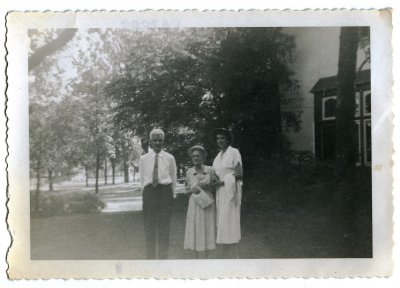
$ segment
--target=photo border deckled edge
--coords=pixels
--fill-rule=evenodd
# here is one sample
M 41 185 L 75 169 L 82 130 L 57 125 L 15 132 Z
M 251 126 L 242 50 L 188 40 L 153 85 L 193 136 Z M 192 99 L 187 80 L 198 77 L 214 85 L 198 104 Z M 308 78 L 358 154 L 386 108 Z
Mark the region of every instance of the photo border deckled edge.
M 12 273 L 12 265 L 8 261 L 10 257 L 10 253 L 13 249 L 14 239 L 11 226 L 9 221 L 10 213 L 12 217 L 12 214 L 10 207 L 12 206 L 12 199 L 9 197 L 12 193 L 12 189 L 9 190 L 7 189 L 8 193 L 7 202 L 7 208 L 8 212 L 7 217 L 7 223 L 12 241 L 8 251 L 7 262 L 9 265 L 8 273 Z M 8 80 L 9 80 L 8 74 L 6 74 L 7 83 L 7 87 L 6 94 L 7 92 L 6 101 L 6 112 L 5 110 L 8 125 L 9 120 L 10 122 L 9 114 L 8 116 L 7 112 L 9 108 L 8 102 L 9 104 L 9 97 L 8 97 L 10 89 L 9 88 L 9 84 Z M 141 12 L 149 13 L 147 12 L 154 13 L 169 13 L 180 12 L 178 13 L 184 12 L 188 13 L 192 12 L 196 12 L 195 10 L 175 11 L 165 10 L 167 11 L 161 11 L 145 10 Z M 352 10 L 341 9 L 319 9 L 316 11 L 338 11 L 343 12 L 343 10 L 347 12 L 352 11 L 371 11 L 371 9 L 356 9 Z M 221 12 L 235 13 L 240 12 L 246 12 L 244 13 L 253 12 L 265 12 L 269 13 L 272 11 L 266 10 L 243 10 L 235 11 L 229 10 L 225 10 Z M 303 12 L 312 13 L 317 10 L 312 11 L 306 10 L 271 10 L 274 12 Z M 79 14 L 82 13 L 87 15 L 88 13 L 91 15 L 101 13 L 109 13 L 108 11 L 104 11 L 100 10 L 98 11 L 78 11 Z M 6 61 L 7 63 L 6 71 L 8 72 L 10 68 L 8 64 L 8 61 L 10 53 L 7 44 L 8 38 L 6 34 L 6 42 L 5 44 L 7 51 Z M 7 187 L 12 188 L 12 185 L 10 185 L 11 181 L 9 181 L 9 166 L 12 166 L 13 163 L 11 161 L 7 163 Z M 10 142 L 7 142 L 7 160 L 9 161 L 12 155 L 9 148 L 11 147 Z M 72 11 L 63 12 L 59 12 L 46 12 L 40 14 L 51 14 L 58 13 L 56 14 L 63 13 L 61 14 L 68 13 L 76 13 Z M 270 277 L 266 275 L 257 277 L 254 278 L 282 278 L 280 277 L 286 278 L 286 276 Z M 113 11 L 112 14 L 118 13 L 122 13 L 139 12 L 137 11 L 116 11 L 118 12 Z M 227 278 L 250 278 L 246 276 L 238 277 L 234 276 L 232 277 L 228 276 Z M 7 125 L 7 139 L 9 138 L 10 127 Z M 176 277 L 171 277 L 167 276 L 167 278 L 163 277 L 154 277 L 160 279 L 174 278 Z M 392 88 L 390 88 L 390 101 L 393 96 Z M 390 133 L 392 134 L 393 125 L 391 121 Z M 380 9 L 379 12 L 383 12 L 387 11 L 392 12 L 389 10 Z M 201 13 L 216 12 L 220 11 L 207 11 L 205 12 L 199 12 Z M 86 278 L 74 277 L 74 279 L 88 279 Z M 200 279 L 197 277 L 193 278 L 189 277 L 185 279 Z M 393 215 L 392 211 L 394 207 L 392 206 L 390 215 Z M 322 277 L 323 278 L 335 277 L 335 275 L 332 276 Z M 89 263 L 94 261 L 78 261 L 81 262 L 87 262 Z M 393 245 L 393 239 L 391 236 L 390 238 L 392 241 L 392 247 Z M 307 277 L 309 276 L 294 276 L 297 277 Z M 9 33 L 8 25 L 7 27 L 7 34 Z M 393 205 L 393 197 L 391 203 L 389 204 Z M 392 76 L 392 72 L 390 70 L 390 76 Z M 387 276 L 391 274 L 386 274 L 382 276 Z M 97 279 L 106 279 L 104 278 L 94 278 Z M 391 60 L 389 65 L 391 69 Z M 391 180 L 393 186 L 393 177 Z M 241 262 L 241 260 L 233 260 L 236 261 Z M 368 276 L 360 276 L 363 277 L 371 277 L 367 275 Z M 41 279 L 50 279 L 44 277 Z M 393 229 L 391 226 L 390 231 L 391 229 L 391 233 Z M 374 10 L 371 12 L 375 12 L 378 10 Z M 181 262 L 185 260 L 177 260 Z M 151 276 L 145 278 L 153 278 Z M 136 278 L 143 278 L 140 276 Z M 312 276 L 309 278 L 313 278 L 315 276 Z M 17 280 L 21 278 L 16 277 Z M 205 278 L 210 279 L 209 276 Z M 18 13 L 17 11 L 12 13 Z M 8 23 L 7 19 L 5 23 Z M 394 217 L 390 217 L 391 220 Z M 126 278 L 123 275 L 122 278 Z M 218 275 L 216 278 L 220 278 Z M 292 276 L 288 276 L 287 278 L 289 278 Z M 177 279 L 183 279 L 178 277 Z M 255 260 L 250 260 L 253 262 Z M 119 262 L 124 262 L 123 260 Z M 130 260 L 126 262 L 131 262 Z M 215 278 L 214 276 L 210 278 Z M 392 103 L 392 101 L 389 102 Z M 33 13 L 28 13 L 31 14 Z M 390 25 L 391 27 L 391 22 Z M 372 39 L 372 34 L 371 37 Z M 373 75 L 373 70 L 372 73 Z M 393 149 L 393 144 L 392 147 Z M 55 261 L 50 261 L 53 262 Z

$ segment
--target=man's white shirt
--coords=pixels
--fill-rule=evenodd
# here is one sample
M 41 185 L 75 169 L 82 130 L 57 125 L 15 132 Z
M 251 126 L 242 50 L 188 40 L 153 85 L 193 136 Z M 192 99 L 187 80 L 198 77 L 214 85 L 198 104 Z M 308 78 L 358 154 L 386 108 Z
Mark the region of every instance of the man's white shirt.
M 172 184 L 173 189 L 175 189 L 177 180 L 177 175 L 176 162 L 174 156 L 162 150 L 158 154 L 158 183 L 164 185 L 168 184 Z M 153 149 L 149 149 L 149 152 L 145 154 L 140 157 L 140 164 L 139 168 L 140 176 L 140 181 L 142 189 L 147 186 L 152 184 L 153 180 L 153 174 L 156 154 Z

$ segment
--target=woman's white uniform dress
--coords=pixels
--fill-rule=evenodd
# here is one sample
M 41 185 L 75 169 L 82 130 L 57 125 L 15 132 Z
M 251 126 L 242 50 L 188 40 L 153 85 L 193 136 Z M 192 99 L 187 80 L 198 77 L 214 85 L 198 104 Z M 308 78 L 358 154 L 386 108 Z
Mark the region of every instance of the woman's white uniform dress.
M 240 216 L 241 198 L 242 196 L 241 181 L 236 181 L 234 174 L 239 164 L 242 168 L 242 161 L 240 153 L 238 150 L 230 146 L 224 152 L 220 152 L 214 160 L 213 165 L 215 172 L 220 180 L 224 181 L 224 185 L 217 186 L 216 197 L 217 223 L 217 237 L 216 242 L 219 244 L 231 244 L 238 243 L 241 239 Z

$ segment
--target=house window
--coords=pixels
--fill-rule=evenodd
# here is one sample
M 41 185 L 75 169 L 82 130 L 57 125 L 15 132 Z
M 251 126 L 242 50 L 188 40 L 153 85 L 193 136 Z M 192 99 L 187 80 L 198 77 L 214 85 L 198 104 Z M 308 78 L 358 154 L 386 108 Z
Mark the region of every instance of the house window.
M 356 161 L 356 165 L 359 166 L 361 165 L 361 135 L 360 120 L 356 120 L 355 123 L 355 130 L 357 142 Z
M 369 118 L 368 120 L 364 120 L 364 144 L 364 160 L 365 164 L 370 164 L 372 159 L 371 158 L 372 147 L 371 144 L 371 121 Z
M 323 120 L 331 120 L 335 119 L 336 103 L 336 96 L 329 96 L 331 97 L 326 97 L 322 99 L 322 114 Z
M 371 115 L 371 93 L 369 91 L 365 91 L 364 94 L 363 112 L 364 115 Z
M 360 92 L 356 92 L 355 95 L 355 117 L 359 117 L 360 115 Z

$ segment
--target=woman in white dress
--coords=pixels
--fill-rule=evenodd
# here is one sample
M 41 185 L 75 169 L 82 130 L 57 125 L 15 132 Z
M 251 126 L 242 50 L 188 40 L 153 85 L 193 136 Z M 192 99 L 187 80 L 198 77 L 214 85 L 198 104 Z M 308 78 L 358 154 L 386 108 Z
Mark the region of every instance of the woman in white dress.
M 212 193 L 215 188 L 215 184 L 218 180 L 212 167 L 203 164 L 207 154 L 204 148 L 200 145 L 196 145 L 189 149 L 188 152 L 194 166 L 187 170 L 185 183 L 187 191 L 190 195 L 187 214 L 184 245 L 184 249 L 189 249 L 194 251 L 195 258 L 208 258 L 208 251 L 216 248 L 215 234 L 215 201 Z
M 219 180 L 216 187 L 217 231 L 217 236 L 216 243 L 222 245 L 222 258 L 238 258 L 237 244 L 241 238 L 240 215 L 242 191 L 241 186 L 241 182 L 243 173 L 241 156 L 239 150 L 229 146 L 232 143 L 233 137 L 230 131 L 223 128 L 219 128 L 213 131 L 213 136 L 220 150 L 213 163 L 213 167 Z

